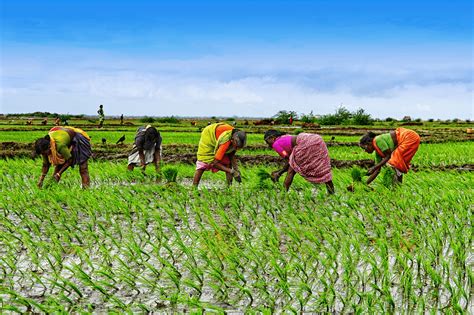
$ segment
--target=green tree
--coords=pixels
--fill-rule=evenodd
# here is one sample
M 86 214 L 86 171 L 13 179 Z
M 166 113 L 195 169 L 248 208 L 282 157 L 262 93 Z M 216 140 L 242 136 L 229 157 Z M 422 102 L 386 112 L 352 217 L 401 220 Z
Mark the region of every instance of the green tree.
M 317 121 L 322 125 L 341 125 L 341 124 L 349 122 L 349 120 L 352 116 L 351 112 L 349 110 L 342 106 L 341 106 L 337 109 L 335 114 L 329 114 L 321 116 L 321 118 Z
M 300 120 L 301 122 L 306 123 L 314 123 L 316 120 L 316 118 L 312 110 L 309 114 L 305 114 L 301 115 Z
M 280 110 L 278 113 L 273 116 L 274 119 L 277 124 L 285 124 L 289 123 L 289 120 L 291 116 L 293 119 L 294 120 L 298 119 L 298 114 L 294 111 L 292 111 Z
M 360 108 L 358 110 L 353 113 L 352 114 L 352 122 L 357 125 L 369 125 L 373 124 L 373 119 L 372 119 L 370 114 L 366 113 L 364 109 Z

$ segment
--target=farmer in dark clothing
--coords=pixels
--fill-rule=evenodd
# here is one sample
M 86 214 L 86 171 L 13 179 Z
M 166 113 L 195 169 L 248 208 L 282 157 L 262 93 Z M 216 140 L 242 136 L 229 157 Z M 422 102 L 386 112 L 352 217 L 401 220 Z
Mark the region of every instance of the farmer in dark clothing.
M 128 170 L 132 171 L 135 166 L 141 166 L 143 173 L 145 170 L 147 164 L 154 163 L 155 165 L 156 172 L 160 172 L 161 149 L 162 139 L 160 134 L 155 127 L 149 125 L 145 127 L 140 127 L 137 132 L 132 150 L 129 155 L 128 160 Z
M 78 128 L 57 126 L 50 129 L 49 133 L 43 138 L 38 139 L 35 143 L 35 153 L 43 155 L 43 160 L 42 173 L 38 183 L 38 188 L 42 187 L 44 179 L 48 172 L 52 163 L 55 167 L 53 177 L 58 183 L 63 172 L 70 166 L 79 165 L 79 171 L 81 176 L 83 189 L 89 187 L 90 183 L 90 179 L 88 171 L 88 160 L 92 153 L 91 151 L 90 138 L 86 132 Z

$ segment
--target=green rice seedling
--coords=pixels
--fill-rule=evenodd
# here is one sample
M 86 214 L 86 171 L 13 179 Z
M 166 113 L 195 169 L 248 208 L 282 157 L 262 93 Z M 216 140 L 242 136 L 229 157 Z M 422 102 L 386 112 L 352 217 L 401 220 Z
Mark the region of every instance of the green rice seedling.
M 382 185 L 389 189 L 393 187 L 394 185 L 395 170 L 391 167 L 385 167 L 382 174 L 382 178 L 381 181 Z
M 270 179 L 271 177 L 271 176 L 265 169 L 261 168 L 259 168 L 257 172 L 257 177 L 258 175 L 259 180 L 263 180 Z
M 174 167 L 166 167 L 162 169 L 162 173 L 168 184 L 169 183 L 176 183 L 178 173 L 178 169 Z
M 242 189 L 224 191 L 211 189 L 189 194 L 188 189 L 159 188 L 146 178 L 138 185 L 128 185 L 122 163 L 91 161 L 91 175 L 100 178 L 91 190 L 83 191 L 74 187 L 75 180 L 67 178 L 58 188 L 38 190 L 28 176 L 28 170 L 37 166 L 34 161 L 0 160 L 0 168 L 4 173 L 0 185 L 8 188 L 8 194 L 0 194 L 0 231 L 0 278 L 4 287 L 24 297 L 31 292 L 38 295 L 28 297 L 42 306 L 45 311 L 26 301 L 24 305 L 3 290 L 0 312 L 8 313 L 12 307 L 23 313 L 29 312 L 143 312 L 140 303 L 151 311 L 166 312 L 221 310 L 217 305 L 243 312 L 275 312 L 442 313 L 469 312 L 473 274 L 469 259 L 471 243 L 469 230 L 473 174 L 447 171 L 433 173 L 423 170 L 408 174 L 398 190 L 376 189 L 378 194 L 340 194 L 332 199 L 313 197 L 315 191 L 300 178 L 295 178 L 301 191 L 285 194 L 268 190 L 264 193 L 254 190 L 259 167 L 248 167 L 245 171 L 253 181 L 243 183 Z M 334 169 L 335 184 L 351 180 L 351 169 Z M 181 273 L 179 293 L 172 279 L 173 269 L 159 261 L 158 256 L 166 260 Z M 194 173 L 194 166 L 179 165 L 179 174 L 190 180 Z M 73 269 L 78 265 L 90 278 L 90 283 Z M 148 301 L 150 296 L 156 296 L 156 306 Z M 115 180 L 105 181 L 109 173 Z M 94 174 L 95 167 L 103 173 Z
M 351 170 L 351 176 L 353 183 L 357 182 L 361 182 L 362 180 L 362 173 L 361 169 L 357 167 L 353 167 Z
M 261 168 L 257 170 L 257 182 L 255 186 L 256 189 L 268 189 L 268 188 L 272 187 L 271 178 L 271 176 L 265 169 Z

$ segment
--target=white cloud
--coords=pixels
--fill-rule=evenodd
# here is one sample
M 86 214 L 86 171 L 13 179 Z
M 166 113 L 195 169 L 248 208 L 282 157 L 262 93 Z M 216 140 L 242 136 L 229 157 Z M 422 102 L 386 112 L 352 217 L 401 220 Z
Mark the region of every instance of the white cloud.
M 284 108 L 301 112 L 329 113 L 342 103 L 351 110 L 361 107 L 377 117 L 401 117 L 405 115 L 426 118 L 473 118 L 472 87 L 473 68 L 469 61 L 464 63 L 450 55 L 444 58 L 422 60 L 417 58 L 406 60 L 387 55 L 382 58 L 372 58 L 357 52 L 336 55 L 299 53 L 263 54 L 250 53 L 221 56 L 207 56 L 184 60 L 161 60 L 147 57 L 134 58 L 94 51 L 67 51 L 57 52 L 39 49 L 35 57 L 26 52 L 4 54 L 2 65 L 1 102 L 2 112 L 20 112 L 43 111 L 95 114 L 98 104 L 105 104 L 106 114 L 205 116 L 269 116 Z

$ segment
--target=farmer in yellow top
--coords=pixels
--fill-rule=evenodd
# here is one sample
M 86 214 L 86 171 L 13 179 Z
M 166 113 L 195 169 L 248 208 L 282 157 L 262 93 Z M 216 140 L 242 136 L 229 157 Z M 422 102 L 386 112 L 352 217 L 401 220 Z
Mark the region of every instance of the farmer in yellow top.
M 58 183 L 63 172 L 70 166 L 79 165 L 79 170 L 82 180 L 82 187 L 87 188 L 90 184 L 90 179 L 88 169 L 88 160 L 92 153 L 91 151 L 90 138 L 85 131 L 78 128 L 57 126 L 50 129 L 49 133 L 43 138 L 38 139 L 35 143 L 35 148 L 36 154 L 41 154 L 43 157 L 42 173 L 38 183 L 38 188 L 42 187 L 44 179 L 48 172 L 51 164 L 55 166 L 53 177 Z
M 415 131 L 403 128 L 398 128 L 394 131 L 376 136 L 373 132 L 369 132 L 362 137 L 360 141 L 360 146 L 368 153 L 376 152 L 375 159 L 376 165 L 370 169 L 369 169 L 367 174 L 370 175 L 366 183 L 369 184 L 377 177 L 380 172 L 380 169 L 386 164 L 395 169 L 396 172 L 394 180 L 396 182 L 401 183 L 403 178 L 403 173 L 407 173 L 410 167 L 410 162 L 417 151 L 420 143 L 420 137 Z
M 236 151 L 244 147 L 246 143 L 246 133 L 224 123 L 215 123 L 209 125 L 203 129 L 198 147 L 196 169 L 193 181 L 193 186 L 198 186 L 204 171 L 209 170 L 213 172 L 224 171 L 226 174 L 227 184 L 231 186 L 234 177 L 239 182 L 241 182 L 241 177 L 238 169 L 237 160 L 235 155 Z

